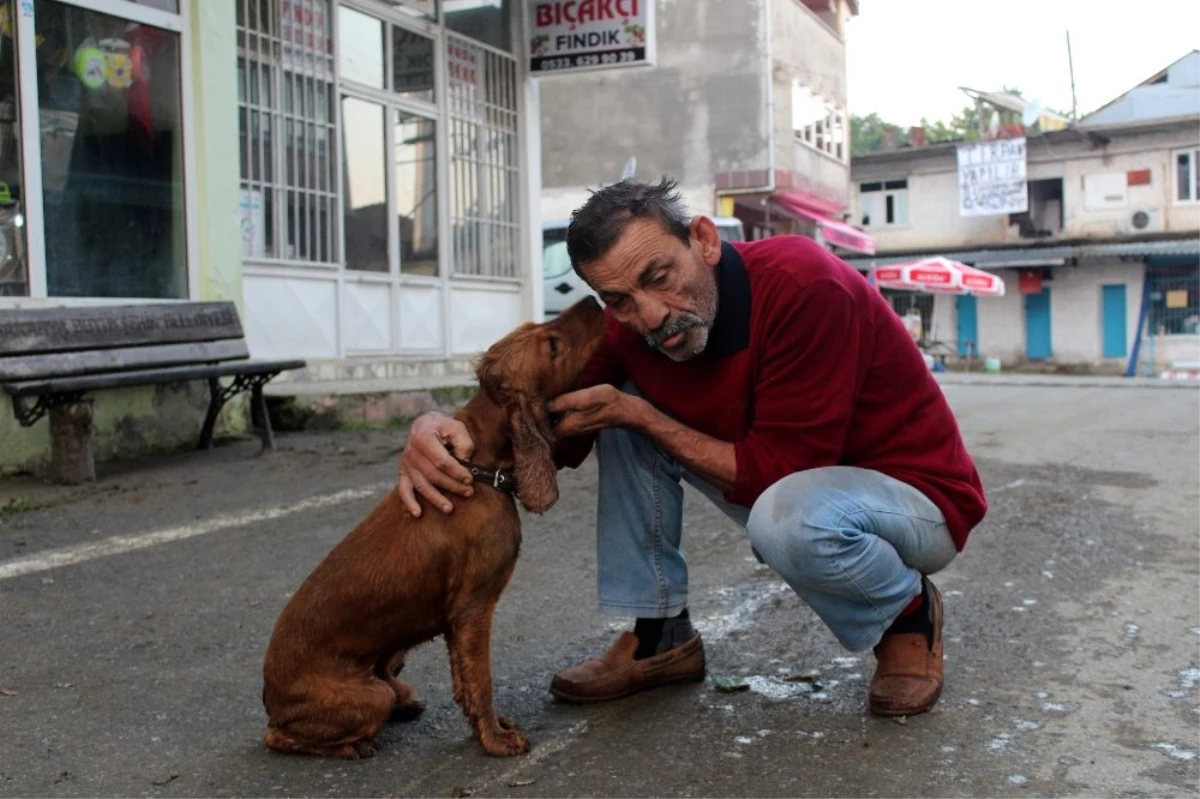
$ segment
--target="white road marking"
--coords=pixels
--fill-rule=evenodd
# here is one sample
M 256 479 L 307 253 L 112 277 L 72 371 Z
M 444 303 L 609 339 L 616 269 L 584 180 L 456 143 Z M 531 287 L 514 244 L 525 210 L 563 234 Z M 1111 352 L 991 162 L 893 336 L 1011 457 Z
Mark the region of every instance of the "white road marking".
M 350 502 L 374 495 L 394 485 L 393 483 L 378 483 L 360 488 L 350 489 L 311 498 L 292 504 L 271 507 L 234 514 L 221 515 L 200 522 L 132 535 L 117 535 L 98 541 L 39 552 L 6 561 L 0 562 L 0 580 L 27 575 L 212 533 L 239 528 L 292 515 L 298 513 Z
M 514 765 L 472 791 L 481 795 L 497 795 L 500 789 L 512 787 L 518 775 L 527 770 L 536 766 L 543 760 L 569 747 L 584 735 L 588 730 L 589 725 L 587 720 L 581 720 L 558 734 L 554 739 L 541 743 L 534 743 L 529 754 L 515 760 Z

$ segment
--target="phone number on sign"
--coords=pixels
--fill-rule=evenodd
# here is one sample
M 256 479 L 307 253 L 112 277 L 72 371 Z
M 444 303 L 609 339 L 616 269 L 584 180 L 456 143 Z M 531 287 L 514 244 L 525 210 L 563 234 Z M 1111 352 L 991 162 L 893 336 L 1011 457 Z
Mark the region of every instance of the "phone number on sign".
M 531 60 L 531 69 L 535 71 L 548 71 L 568 69 L 634 63 L 644 60 L 644 49 L 637 48 L 627 50 L 559 57 L 549 57 Z

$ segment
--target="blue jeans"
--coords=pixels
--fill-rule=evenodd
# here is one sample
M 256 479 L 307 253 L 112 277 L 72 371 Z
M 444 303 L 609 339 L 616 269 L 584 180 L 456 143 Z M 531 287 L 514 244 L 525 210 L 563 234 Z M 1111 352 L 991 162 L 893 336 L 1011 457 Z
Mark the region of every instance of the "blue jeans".
M 651 440 L 626 430 L 610 429 L 599 434 L 598 575 L 600 609 L 613 614 L 653 618 L 677 615 L 688 603 L 688 568 L 681 546 L 683 490 L 681 481 L 686 480 L 747 531 L 754 554 L 769 566 L 813 609 L 845 648 L 857 652 L 873 647 L 898 615 L 921 590 L 920 577 L 944 569 L 958 554 L 939 508 L 916 488 L 874 471 L 850 467 L 830 467 L 797 472 L 768 487 L 750 510 L 724 501 L 723 492 L 691 473 Z

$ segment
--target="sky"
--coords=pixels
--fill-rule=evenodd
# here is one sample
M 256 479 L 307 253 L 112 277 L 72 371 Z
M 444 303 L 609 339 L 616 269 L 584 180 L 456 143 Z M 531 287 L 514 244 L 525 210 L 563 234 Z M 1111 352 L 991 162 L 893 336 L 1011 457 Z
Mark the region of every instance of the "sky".
M 918 124 L 922 118 L 947 120 L 972 101 L 957 87 L 996 91 L 1005 85 L 1021 89 L 1026 99 L 1037 98 L 1044 108 L 1071 112 L 1071 79 L 1065 34 L 1070 31 L 1078 112 L 1083 117 L 1200 46 L 1200 3 L 1195 0 L 1004 0 L 860 0 L 859 14 L 846 26 L 849 112 L 861 116 L 876 112 L 885 120 L 905 127 Z

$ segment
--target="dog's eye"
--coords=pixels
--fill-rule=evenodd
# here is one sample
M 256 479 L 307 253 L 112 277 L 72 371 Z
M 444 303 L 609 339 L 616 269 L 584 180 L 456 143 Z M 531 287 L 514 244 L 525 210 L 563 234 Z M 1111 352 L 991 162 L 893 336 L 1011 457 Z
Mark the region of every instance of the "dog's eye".
M 559 338 L 552 336 L 547 339 L 552 357 L 557 357 L 559 353 Z

